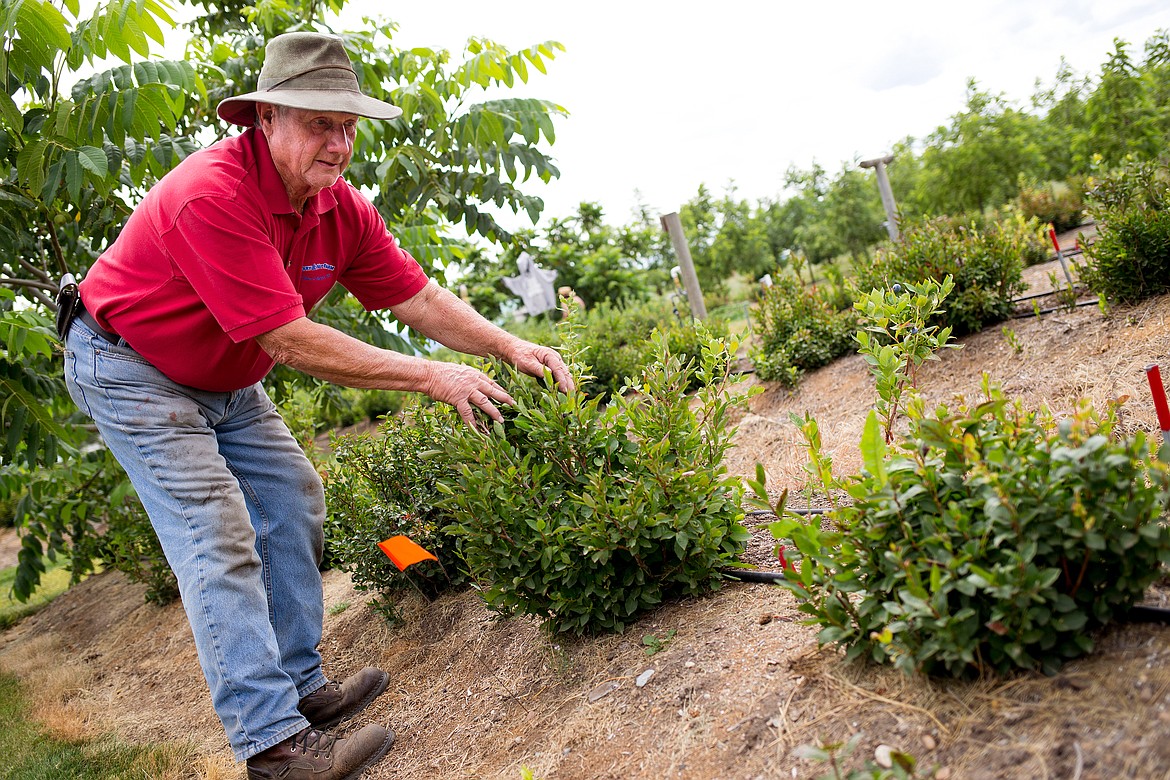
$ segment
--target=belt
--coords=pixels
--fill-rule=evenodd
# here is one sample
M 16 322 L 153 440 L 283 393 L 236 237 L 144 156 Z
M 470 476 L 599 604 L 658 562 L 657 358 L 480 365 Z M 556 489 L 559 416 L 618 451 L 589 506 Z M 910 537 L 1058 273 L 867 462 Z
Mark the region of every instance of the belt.
M 80 298 L 78 301 L 78 312 L 76 316 L 80 319 L 96 334 L 112 344 L 116 345 L 121 342 L 121 337 L 115 333 L 101 327 L 96 320 L 85 308 Z

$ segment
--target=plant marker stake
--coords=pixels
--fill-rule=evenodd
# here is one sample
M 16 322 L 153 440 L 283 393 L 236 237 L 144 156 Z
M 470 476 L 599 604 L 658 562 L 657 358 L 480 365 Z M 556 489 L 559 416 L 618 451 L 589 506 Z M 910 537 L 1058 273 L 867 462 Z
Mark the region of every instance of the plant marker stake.
M 394 564 L 427 602 L 432 601 L 410 577 L 404 570 L 410 566 L 425 560 L 435 560 L 442 567 L 438 558 L 404 535 L 397 535 L 381 542 L 377 546 Z M 497 680 L 512 699 L 521 705 L 526 711 L 532 712 L 524 703 L 486 662 L 476 652 L 472 652 L 472 656 L 490 674 Z M 470 644 L 470 638 L 464 645 L 460 652 Z
M 1061 250 L 1054 225 L 1049 224 L 1049 235 L 1069 286 L 1069 290 L 1073 290 L 1075 286 L 1065 260 L 1064 254 Z
M 1167 402 L 1167 396 L 1164 389 L 1159 367 L 1156 363 L 1146 368 L 1147 377 L 1151 390 L 1160 428 L 1165 442 L 1170 434 L 1170 407 Z
M 429 604 L 432 600 L 406 572 L 406 568 L 427 559 L 438 561 L 438 558 L 404 535 L 397 535 L 378 543 L 379 548 L 394 564 L 414 588 Z
M 378 543 L 378 546 L 400 571 L 404 572 L 407 567 L 426 559 L 438 561 L 437 557 L 403 535 L 397 535 Z

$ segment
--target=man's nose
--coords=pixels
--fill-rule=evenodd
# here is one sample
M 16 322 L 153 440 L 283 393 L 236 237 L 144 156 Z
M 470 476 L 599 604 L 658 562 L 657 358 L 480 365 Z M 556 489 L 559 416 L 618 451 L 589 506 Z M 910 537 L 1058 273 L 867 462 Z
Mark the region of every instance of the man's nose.
M 327 147 L 330 152 L 348 152 L 352 151 L 353 141 L 348 130 L 344 126 L 332 128 L 328 133 L 327 140 Z

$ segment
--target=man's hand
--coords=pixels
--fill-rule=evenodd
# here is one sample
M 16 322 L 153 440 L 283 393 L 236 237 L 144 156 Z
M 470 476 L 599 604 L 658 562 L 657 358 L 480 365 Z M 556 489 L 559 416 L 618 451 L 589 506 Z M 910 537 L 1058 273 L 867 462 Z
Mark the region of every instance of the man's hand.
M 513 398 L 500 386 L 484 373 L 470 366 L 429 360 L 431 374 L 422 391 L 433 399 L 453 406 L 468 425 L 478 430 L 482 429 L 474 415 L 474 409 L 479 409 L 496 421 L 503 421 L 503 417 L 493 402 L 511 405 L 515 403 Z
M 514 404 L 510 395 L 487 375 L 470 366 L 441 362 L 382 350 L 303 317 L 257 337 L 257 342 L 277 361 L 325 380 L 352 387 L 423 392 L 435 400 L 447 403 L 456 408 L 463 420 L 478 428 L 474 412 L 478 408 L 495 420 L 503 419 L 495 403 Z
M 548 368 L 561 391 L 567 393 L 574 389 L 574 384 L 569 370 L 558 353 L 553 348 L 519 340 L 504 358 L 522 372 L 540 378 L 544 377 L 544 368 Z
M 486 320 L 455 295 L 431 280 L 421 291 L 411 298 L 393 307 L 393 312 L 400 322 L 427 337 L 435 340 L 456 351 L 481 356 L 495 356 L 505 360 L 526 374 L 542 378 L 546 367 L 550 370 L 561 392 L 570 392 L 574 386 L 569 370 L 555 350 L 519 339 Z
M 455 408 L 466 423 L 479 429 L 475 414 L 477 408 L 495 421 L 504 420 L 496 404 L 514 404 L 514 399 L 486 374 L 470 366 L 436 361 L 382 350 L 303 317 L 256 337 L 257 342 L 276 361 L 334 383 L 352 387 L 422 392 Z M 512 364 L 520 371 L 542 379 L 547 368 L 561 392 L 572 392 L 574 385 L 569 369 L 555 350 L 519 339 L 485 320 L 463 301 L 431 280 L 423 290 L 393 309 L 400 322 L 456 351 L 482 356 L 496 356 Z

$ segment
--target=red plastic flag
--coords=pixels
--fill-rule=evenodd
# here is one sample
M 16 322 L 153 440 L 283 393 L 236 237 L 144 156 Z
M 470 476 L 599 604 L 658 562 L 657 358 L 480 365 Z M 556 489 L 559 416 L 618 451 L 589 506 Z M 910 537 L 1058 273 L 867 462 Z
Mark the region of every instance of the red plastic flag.
M 1170 435 L 1170 407 L 1167 403 L 1167 395 L 1163 385 L 1160 369 L 1157 363 L 1146 367 L 1146 371 L 1160 428 L 1164 436 Z
M 404 571 L 407 567 L 427 559 L 438 561 L 437 557 L 403 535 L 398 535 L 378 543 L 378 546 L 400 571 Z

